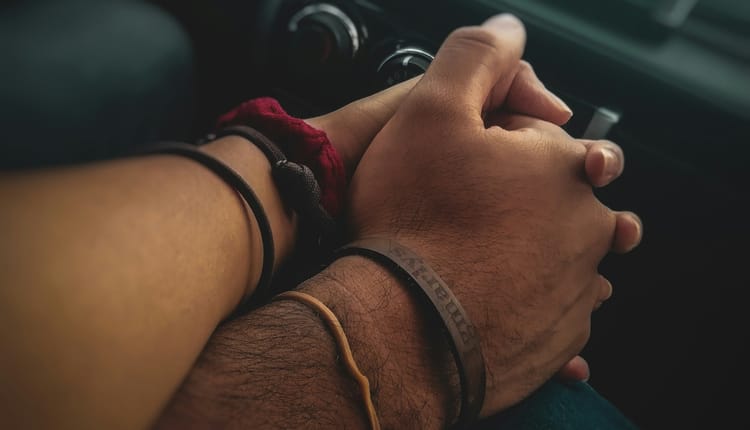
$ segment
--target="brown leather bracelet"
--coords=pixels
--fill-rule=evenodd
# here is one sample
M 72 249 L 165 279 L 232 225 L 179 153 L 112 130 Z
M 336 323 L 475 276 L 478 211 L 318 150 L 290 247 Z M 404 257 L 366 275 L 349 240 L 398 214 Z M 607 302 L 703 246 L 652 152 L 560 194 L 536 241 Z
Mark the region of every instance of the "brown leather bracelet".
M 407 248 L 390 239 L 374 238 L 360 240 L 349 244 L 336 251 L 336 258 L 348 255 L 361 255 L 372 259 L 388 268 L 410 285 L 420 287 L 416 289 L 425 297 L 442 322 L 448 337 L 459 375 L 462 393 L 462 402 L 456 428 L 464 428 L 476 421 L 482 408 L 485 394 L 486 379 L 484 361 L 478 335 L 467 314 L 448 286 L 426 262 Z

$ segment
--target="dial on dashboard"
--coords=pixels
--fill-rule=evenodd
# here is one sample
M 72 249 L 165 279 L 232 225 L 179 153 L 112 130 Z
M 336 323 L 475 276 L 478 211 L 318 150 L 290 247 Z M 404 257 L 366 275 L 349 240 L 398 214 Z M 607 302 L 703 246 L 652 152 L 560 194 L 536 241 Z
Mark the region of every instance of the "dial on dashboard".
M 385 58 L 379 65 L 377 69 L 378 80 L 382 83 L 384 87 L 388 87 L 415 77 L 425 72 L 434 58 L 434 55 L 421 48 L 413 46 L 407 46 L 409 47 L 399 48 Z
M 333 83 L 338 87 L 346 82 L 358 81 L 371 88 L 382 89 L 424 73 L 434 57 L 432 53 L 393 29 L 375 31 L 376 36 L 368 39 L 368 29 L 358 10 L 350 4 L 341 4 L 334 2 L 304 3 L 291 11 L 281 29 L 286 33 L 283 57 L 286 71 L 303 80 L 323 86 Z
M 361 47 L 363 38 L 359 28 L 352 18 L 340 8 L 332 4 L 326 3 L 315 3 L 302 8 L 291 17 L 287 26 L 288 36 L 287 52 L 288 66 L 293 70 L 301 67 L 300 71 L 317 72 L 339 66 L 351 61 L 355 58 Z

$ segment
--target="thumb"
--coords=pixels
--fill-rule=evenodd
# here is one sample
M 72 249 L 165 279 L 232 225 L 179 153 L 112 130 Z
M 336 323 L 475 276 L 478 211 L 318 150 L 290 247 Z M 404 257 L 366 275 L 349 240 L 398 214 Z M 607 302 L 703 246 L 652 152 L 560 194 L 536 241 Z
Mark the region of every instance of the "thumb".
M 370 96 L 353 102 L 333 112 L 317 117 L 305 120 L 308 124 L 325 132 L 341 158 L 348 177 L 352 175 L 356 167 L 370 143 L 388 121 L 422 76 L 418 76 Z
M 448 37 L 441 47 L 421 82 L 417 86 L 416 91 L 440 88 L 451 95 L 451 105 L 444 108 L 460 110 L 479 119 L 485 108 L 492 111 L 503 104 L 517 72 L 526 41 L 526 34 L 522 23 L 512 15 L 504 14 L 489 19 L 481 26 L 458 28 Z

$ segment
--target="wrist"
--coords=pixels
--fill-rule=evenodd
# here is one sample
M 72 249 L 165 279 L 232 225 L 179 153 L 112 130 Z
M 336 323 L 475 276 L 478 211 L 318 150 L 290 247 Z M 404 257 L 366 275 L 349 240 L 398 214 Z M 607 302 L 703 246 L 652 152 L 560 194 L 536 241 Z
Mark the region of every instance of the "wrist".
M 295 243 L 297 222 L 295 214 L 285 207 L 271 175 L 271 165 L 261 150 L 251 143 L 239 137 L 229 136 L 204 145 L 202 150 L 214 156 L 231 167 L 241 176 L 245 179 L 259 199 L 269 221 L 272 233 L 274 245 L 274 269 L 277 269 L 287 256 L 291 254 Z M 247 208 L 242 200 L 238 197 L 247 221 L 245 236 L 249 238 L 251 250 L 246 287 L 243 294 L 237 302 L 243 297 L 251 295 L 258 283 L 261 274 L 263 262 L 263 247 L 259 227 L 256 220 L 251 211 Z
M 357 385 L 345 370 L 333 337 L 320 318 L 306 305 L 289 301 L 275 301 L 222 325 L 213 336 L 157 424 L 158 428 L 211 427 L 241 426 L 251 428 L 267 427 L 296 428 L 318 424 L 339 428 L 360 428 L 367 423 Z M 459 390 L 451 357 L 441 333 L 430 333 L 420 311 L 389 272 L 362 257 L 345 257 L 335 262 L 321 273 L 304 283 L 298 290 L 312 295 L 327 305 L 341 322 L 359 368 L 369 379 L 374 402 L 382 428 L 442 428 L 457 413 Z
M 294 163 L 307 166 L 315 177 L 320 189 L 320 204 L 330 216 L 337 218 L 343 210 L 347 179 L 345 167 L 336 149 L 323 129 L 314 127 L 308 122 L 288 114 L 274 98 L 263 97 L 246 101 L 220 117 L 217 122 L 217 128 L 222 129 L 233 126 L 249 126 L 261 133 L 276 144 L 284 155 L 286 159 Z
M 388 270 L 365 258 L 353 256 L 337 260 L 317 277 L 324 282 L 307 282 L 300 290 L 317 297 L 329 306 L 339 317 L 350 341 L 355 358 L 366 376 L 370 379 L 374 400 L 383 427 L 442 428 L 453 421 L 458 412 L 460 391 L 457 373 L 445 336 L 423 307 L 422 303 Z
M 351 178 L 356 167 L 355 160 L 359 160 L 364 152 L 364 147 L 361 151 L 347 143 L 359 141 L 352 134 L 350 127 L 341 128 L 335 126 L 335 118 L 332 118 L 332 114 L 328 114 L 303 120 L 310 126 L 322 131 L 327 135 L 331 144 L 339 155 L 344 167 L 345 174 L 347 178 Z M 339 117 L 339 121 L 343 120 Z

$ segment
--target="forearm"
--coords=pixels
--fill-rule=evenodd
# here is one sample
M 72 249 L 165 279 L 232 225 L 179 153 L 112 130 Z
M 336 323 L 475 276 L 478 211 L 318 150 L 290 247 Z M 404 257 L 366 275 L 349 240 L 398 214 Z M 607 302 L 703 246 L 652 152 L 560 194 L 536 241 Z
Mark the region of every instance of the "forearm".
M 263 255 L 257 226 L 236 193 L 209 170 L 191 160 L 175 156 L 149 156 L 54 170 L 4 174 L 0 183 L 0 201 L 4 202 L 0 218 L 0 341 L 4 346 L 0 366 L 2 402 L 0 413 L 6 423 L 63 427 L 142 427 L 152 420 L 187 372 L 213 329 L 234 307 L 258 279 Z M 271 221 L 278 251 L 277 262 L 290 245 L 294 229 L 275 195 L 266 158 L 246 141 L 226 139 L 204 148 L 240 171 L 258 194 Z
M 188 423 L 194 428 L 212 428 L 230 425 L 247 428 L 299 428 L 303 427 L 364 428 L 366 423 L 362 400 L 355 382 L 345 369 L 331 334 L 318 316 L 305 305 L 288 301 L 278 301 L 222 326 L 212 337 L 191 373 L 163 415 L 159 428 L 183 428 Z M 359 367 L 370 380 L 374 402 L 383 428 L 439 428 L 457 412 L 459 395 L 453 362 L 442 334 L 430 326 L 425 310 L 392 275 L 372 262 L 359 257 L 348 257 L 336 262 L 298 289 L 319 299 L 332 309 L 342 324 Z

